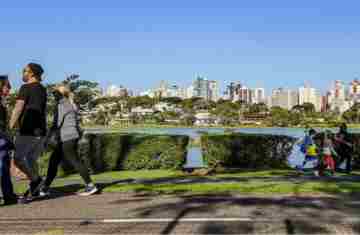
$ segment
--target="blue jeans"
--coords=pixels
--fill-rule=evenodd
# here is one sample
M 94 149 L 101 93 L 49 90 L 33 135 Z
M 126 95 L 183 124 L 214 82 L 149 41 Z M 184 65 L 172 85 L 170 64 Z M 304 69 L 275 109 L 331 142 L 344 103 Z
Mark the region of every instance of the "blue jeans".
M 10 157 L 7 151 L 6 152 L 2 151 L 0 151 L 2 156 L 0 156 L 0 160 L 1 180 L 1 187 L 4 201 L 11 200 L 15 198 L 16 198 L 16 196 L 13 189 L 13 185 L 11 180 L 10 167 Z

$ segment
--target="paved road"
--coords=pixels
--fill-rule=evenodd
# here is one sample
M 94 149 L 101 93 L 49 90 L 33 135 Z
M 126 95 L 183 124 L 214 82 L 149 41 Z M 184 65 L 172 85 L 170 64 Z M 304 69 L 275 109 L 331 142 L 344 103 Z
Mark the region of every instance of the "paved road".
M 280 197 L 252 197 L 236 195 L 202 196 L 152 196 L 115 193 L 106 193 L 85 198 L 74 195 L 63 195 L 59 198 L 33 202 L 29 204 L 4 207 L 0 208 L 0 234 L 111 234 L 127 233 L 132 234 L 151 234 L 190 233 L 201 234 L 278 233 L 286 234 L 307 233 L 337 234 L 360 233 L 360 197 Z

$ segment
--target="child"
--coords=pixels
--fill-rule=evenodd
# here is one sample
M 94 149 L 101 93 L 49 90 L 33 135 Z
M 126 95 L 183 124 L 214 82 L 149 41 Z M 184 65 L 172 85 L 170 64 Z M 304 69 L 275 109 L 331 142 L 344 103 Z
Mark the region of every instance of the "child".
M 10 169 L 10 158 L 9 151 L 13 150 L 14 146 L 11 140 L 7 134 L 7 129 L 8 124 L 7 119 L 7 109 L 3 103 L 3 99 L 8 95 L 11 88 L 10 84 L 8 80 L 7 76 L 0 76 L 0 136 L 0 167 L 1 187 L 3 195 L 4 205 L 8 205 L 17 204 L 17 197 L 14 192 L 13 187 L 11 180 Z
M 79 195 L 85 196 L 89 196 L 99 191 L 91 179 L 88 170 L 83 163 L 82 163 L 78 153 L 78 142 L 81 137 L 81 132 L 78 121 L 78 112 L 76 106 L 73 101 L 72 94 L 69 88 L 65 85 L 60 85 L 55 90 L 53 94 L 57 103 L 54 118 L 53 126 L 51 130 L 56 137 L 57 141 L 55 149 L 50 158 L 46 179 L 40 193 L 41 196 L 45 196 L 49 194 L 49 188 L 57 174 L 57 169 L 61 161 L 64 159 L 68 160 L 80 174 L 85 184 L 85 192 Z
M 333 157 L 333 156 L 337 156 L 337 154 L 333 147 L 333 143 L 330 137 L 329 137 L 331 133 L 328 131 L 326 131 L 324 135 L 323 146 L 322 152 L 323 156 L 323 166 L 324 170 L 330 170 L 331 174 L 334 175 L 335 171 L 335 161 Z
M 302 145 L 301 146 L 301 151 L 305 154 L 305 158 L 303 162 L 302 168 L 304 169 L 307 163 L 311 162 L 312 161 L 316 161 L 318 156 L 317 147 L 315 144 L 313 139 L 314 137 L 317 133 L 314 129 L 310 129 L 308 133 L 308 135 L 306 135 Z M 316 167 L 314 164 L 312 168 L 314 168 Z

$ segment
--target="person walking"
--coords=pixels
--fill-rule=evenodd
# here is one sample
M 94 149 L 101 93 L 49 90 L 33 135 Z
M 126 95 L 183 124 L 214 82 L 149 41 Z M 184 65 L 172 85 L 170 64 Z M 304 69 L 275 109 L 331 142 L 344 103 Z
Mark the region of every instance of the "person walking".
M 11 89 L 11 86 L 7 76 L 0 76 L 0 168 L 1 184 L 1 188 L 3 195 L 3 205 L 8 205 L 17 204 L 17 195 L 14 193 L 13 186 L 11 179 L 10 169 L 11 161 L 9 152 L 15 148 L 8 134 L 8 116 L 7 109 L 4 103 L 4 99 L 8 96 Z
M 23 80 L 24 84 L 21 86 L 11 118 L 10 123 L 10 129 L 13 129 L 18 126 L 19 128 L 19 133 L 16 137 L 15 142 L 15 148 L 14 163 L 28 178 L 30 180 L 29 189 L 24 195 L 26 198 L 29 192 L 33 196 L 39 196 L 39 187 L 42 180 L 39 174 L 37 160 L 42 152 L 41 144 L 46 133 L 46 121 L 47 117 L 46 113 L 47 99 L 47 89 L 41 84 L 44 71 L 41 65 L 34 63 L 30 63 L 23 69 Z
M 56 144 L 54 151 L 50 157 L 47 175 L 40 193 L 43 196 L 49 195 L 49 190 L 50 186 L 57 174 L 58 167 L 61 161 L 65 159 L 79 172 L 85 184 L 85 191 L 79 195 L 84 196 L 88 196 L 97 193 L 98 189 L 92 181 L 90 176 L 88 170 L 82 162 L 78 153 L 78 142 L 81 137 L 81 130 L 79 124 L 79 117 L 78 110 L 73 100 L 73 95 L 67 85 L 61 85 L 56 87 L 53 93 L 56 101 L 56 106 L 52 128 L 50 130 L 49 136 L 53 136 L 57 143 Z
M 340 125 L 340 129 L 335 138 L 335 140 L 338 146 L 338 151 L 337 151 L 340 157 L 340 159 L 337 165 L 337 168 L 340 169 L 340 165 L 345 161 L 346 165 L 345 172 L 349 174 L 351 173 L 352 165 L 351 167 L 352 153 L 353 147 L 351 137 L 348 131 L 347 125 L 344 123 Z

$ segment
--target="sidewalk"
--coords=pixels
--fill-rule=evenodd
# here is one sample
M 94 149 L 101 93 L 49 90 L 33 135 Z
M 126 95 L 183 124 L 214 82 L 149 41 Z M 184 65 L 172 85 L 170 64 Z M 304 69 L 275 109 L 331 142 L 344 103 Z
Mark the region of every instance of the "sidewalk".
M 283 234 L 306 233 L 319 233 L 323 234 L 344 233 L 360 233 L 360 197 L 352 197 L 311 196 L 303 197 L 279 196 L 268 197 L 233 195 L 229 194 L 208 196 L 204 195 L 194 196 L 152 196 L 124 193 L 105 193 L 85 198 L 70 194 L 58 194 L 56 199 L 37 201 L 30 204 L 1 207 L 0 233 L 5 235 L 5 232 L 21 233 L 25 231 L 34 233 L 47 231 L 57 234 L 79 234 L 94 233 L 98 234 L 121 233 L 145 234 L 154 233 L 168 234 L 173 233 L 262 233 L 279 233 Z
M 241 176 L 234 174 L 211 177 L 158 175 L 153 178 L 144 178 L 145 172 L 130 174 L 122 173 L 118 174 L 93 175 L 99 187 L 105 190 L 113 187 L 128 188 L 126 192 L 104 193 L 85 198 L 76 195 L 77 191 L 82 188 L 82 181 L 72 177 L 55 180 L 54 191 L 51 199 L 31 202 L 30 204 L 1 207 L 0 226 L 0 234 L 62 234 L 116 234 L 120 233 L 141 234 L 167 234 L 171 233 L 190 234 L 201 234 L 205 233 L 218 234 L 260 233 L 301 234 L 343 234 L 360 233 L 360 191 L 358 185 L 360 178 L 359 174 L 320 178 L 309 176 L 296 176 L 292 174 L 274 174 L 274 176 Z M 202 193 L 198 191 L 194 194 L 188 191 L 175 191 L 169 194 L 165 193 L 160 190 L 164 185 L 186 186 L 190 188 L 199 185 L 207 187 L 211 184 L 214 189 L 224 186 L 230 185 L 229 189 L 241 186 L 260 188 L 264 187 L 265 193 L 252 193 L 251 189 L 246 188 L 248 193 L 211 191 L 207 193 Z M 343 187 L 340 191 L 345 193 L 329 193 L 337 190 L 314 190 L 319 193 L 307 192 L 301 190 L 286 194 L 266 193 L 272 191 L 276 184 L 285 183 L 300 187 L 310 182 L 329 188 L 335 185 Z M 136 189 L 135 185 L 142 185 L 151 190 Z M 351 187 L 347 184 L 356 185 Z M 108 176 L 118 176 L 112 178 Z

